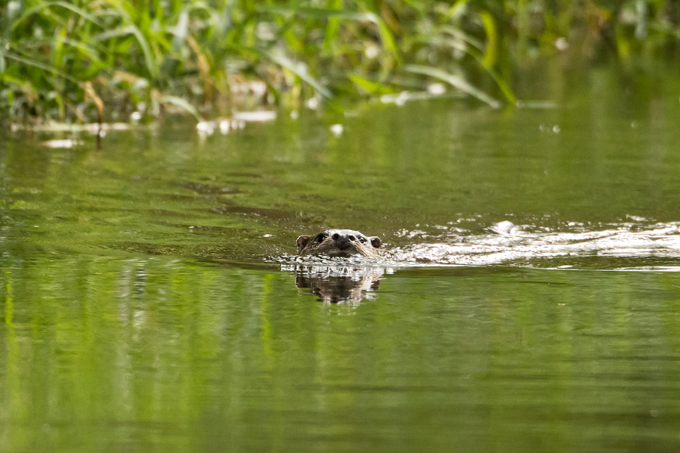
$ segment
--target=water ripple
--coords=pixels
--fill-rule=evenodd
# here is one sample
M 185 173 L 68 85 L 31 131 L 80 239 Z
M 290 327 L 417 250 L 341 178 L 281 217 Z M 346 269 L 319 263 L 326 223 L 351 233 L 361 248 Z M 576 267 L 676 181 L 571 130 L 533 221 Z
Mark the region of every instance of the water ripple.
M 469 235 L 450 242 L 444 233 L 440 238 L 429 238 L 442 240 L 399 247 L 387 251 L 386 259 L 399 263 L 411 263 L 415 265 L 463 265 L 524 264 L 542 266 L 542 261 L 563 257 L 579 258 L 600 257 L 610 257 L 635 259 L 651 257 L 669 259 L 680 259 L 680 222 L 659 223 L 648 226 L 643 226 L 637 223 L 622 223 L 603 230 L 589 231 L 579 226 L 580 231 L 531 233 L 516 227 L 510 228 L 509 222 L 502 222 L 491 227 L 486 234 Z

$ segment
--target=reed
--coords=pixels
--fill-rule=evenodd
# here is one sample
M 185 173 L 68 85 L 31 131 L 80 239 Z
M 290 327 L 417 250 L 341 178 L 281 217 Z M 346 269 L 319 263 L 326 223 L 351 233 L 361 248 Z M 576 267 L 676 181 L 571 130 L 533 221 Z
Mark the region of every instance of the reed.
M 267 84 L 261 102 L 297 105 L 306 97 L 316 96 L 333 105 L 361 97 L 379 96 L 408 90 L 425 91 L 437 80 L 495 107 L 516 101 L 509 81 L 514 71 L 536 58 L 569 50 L 574 60 L 609 55 L 622 60 L 676 56 L 680 34 L 680 6 L 669 0 L 634 0 L 626 3 L 601 0 L 506 0 L 459 0 L 447 3 L 418 0 L 323 0 L 314 2 L 243 0 L 87 0 L 61 1 L 27 0 L 6 2 L 0 9 L 0 113 L 12 121 L 88 121 L 102 114 L 105 121 L 126 119 L 135 111 L 147 122 L 167 111 L 185 111 L 198 119 L 229 110 L 234 104 L 234 88 L 252 80 Z

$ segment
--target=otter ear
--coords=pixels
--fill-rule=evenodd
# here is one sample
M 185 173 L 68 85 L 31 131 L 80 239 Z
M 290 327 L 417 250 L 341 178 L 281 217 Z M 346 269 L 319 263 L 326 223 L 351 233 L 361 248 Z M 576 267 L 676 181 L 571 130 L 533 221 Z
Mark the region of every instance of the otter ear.
M 371 243 L 374 248 L 379 248 L 381 245 L 381 241 L 379 237 L 375 236 L 369 238 Z
M 306 235 L 302 235 L 297 238 L 296 244 L 297 242 L 298 252 L 299 252 L 303 250 L 309 241 L 310 237 Z

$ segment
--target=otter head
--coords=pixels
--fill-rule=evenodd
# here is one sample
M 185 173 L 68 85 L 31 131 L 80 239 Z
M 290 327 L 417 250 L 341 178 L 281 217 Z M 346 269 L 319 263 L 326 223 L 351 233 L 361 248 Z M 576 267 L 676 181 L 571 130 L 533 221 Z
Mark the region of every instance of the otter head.
M 371 237 L 367 237 L 360 232 L 353 230 L 345 230 L 334 229 L 323 231 L 315 236 L 302 236 L 298 237 L 297 242 L 298 251 L 300 255 L 324 255 L 332 257 L 349 257 L 355 255 L 359 255 L 367 257 L 376 257 L 380 255 L 378 250 L 381 245 L 381 240 L 377 236 Z

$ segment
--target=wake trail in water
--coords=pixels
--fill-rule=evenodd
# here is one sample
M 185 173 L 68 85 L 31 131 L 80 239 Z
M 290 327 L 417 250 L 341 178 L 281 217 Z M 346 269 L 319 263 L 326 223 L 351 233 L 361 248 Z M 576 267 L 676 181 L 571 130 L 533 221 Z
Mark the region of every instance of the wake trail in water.
M 593 257 L 625 259 L 628 264 L 626 268 L 645 267 L 635 261 L 651 257 L 664 259 L 667 265 L 669 261 L 680 258 L 680 222 L 660 223 L 646 226 L 635 223 L 624 223 L 616 225 L 608 225 L 608 229 L 596 231 L 587 231 L 583 228 L 569 232 L 542 232 L 536 233 L 526 232 L 525 227 L 519 228 L 508 222 L 502 222 L 491 227 L 488 234 L 448 237 L 447 232 L 438 237 L 430 237 L 433 241 L 388 250 L 385 259 L 399 263 L 409 263 L 413 265 L 460 265 L 471 266 L 501 264 L 520 264 L 541 267 L 550 267 L 550 263 L 559 258 L 569 258 L 577 264 L 556 267 L 579 267 L 578 263 Z

